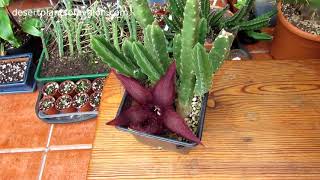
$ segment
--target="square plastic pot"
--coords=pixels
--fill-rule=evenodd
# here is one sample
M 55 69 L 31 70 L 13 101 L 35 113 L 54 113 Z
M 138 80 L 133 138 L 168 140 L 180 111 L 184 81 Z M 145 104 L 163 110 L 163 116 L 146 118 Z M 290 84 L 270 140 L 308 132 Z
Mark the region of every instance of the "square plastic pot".
M 25 71 L 23 80 L 19 82 L 14 82 L 2 84 L 0 84 L 0 94 L 7 94 L 20 93 L 24 93 L 33 92 L 35 89 L 35 85 L 36 85 L 34 77 L 35 69 L 36 67 L 32 61 L 32 54 L 30 53 L 26 53 L 28 54 L 11 55 L 5 56 L 0 56 L 0 61 L 15 61 L 15 59 L 20 58 L 27 58 L 26 60 L 27 64 L 27 67 Z
M 173 139 L 156 135 L 149 134 L 119 126 L 116 126 L 117 129 L 124 132 L 130 133 L 140 142 L 147 145 L 166 150 L 173 151 L 184 154 L 188 153 L 190 150 L 198 145 L 197 143 L 191 142 L 180 141 L 176 139 Z M 208 92 L 203 98 L 199 120 L 199 123 L 196 135 L 199 139 L 201 139 L 204 126 L 206 108 L 208 99 Z M 123 97 L 117 113 L 117 117 L 122 111 L 124 111 L 130 107 L 131 103 L 131 98 L 126 92 Z

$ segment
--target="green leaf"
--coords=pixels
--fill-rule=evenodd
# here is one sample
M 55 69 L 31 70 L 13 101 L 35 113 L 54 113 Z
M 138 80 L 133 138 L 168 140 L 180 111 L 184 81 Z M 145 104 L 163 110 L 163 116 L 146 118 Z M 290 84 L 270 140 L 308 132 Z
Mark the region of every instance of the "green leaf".
M 272 40 L 273 37 L 270 35 L 266 33 L 261 32 L 261 33 L 253 31 L 246 31 L 247 35 L 257 40 Z
M 24 32 L 37 37 L 41 37 L 43 33 L 41 29 L 43 27 L 43 23 L 40 19 L 34 18 L 30 18 L 26 20 L 22 23 L 22 29 Z
M 0 38 L 4 39 L 6 41 L 12 45 L 16 47 L 18 47 L 20 46 L 20 42 L 16 38 L 14 35 L 12 28 L 10 19 L 7 13 L 6 9 L 2 8 L 0 8 Z
M 10 4 L 10 0 L 0 0 L 0 8 L 6 7 Z

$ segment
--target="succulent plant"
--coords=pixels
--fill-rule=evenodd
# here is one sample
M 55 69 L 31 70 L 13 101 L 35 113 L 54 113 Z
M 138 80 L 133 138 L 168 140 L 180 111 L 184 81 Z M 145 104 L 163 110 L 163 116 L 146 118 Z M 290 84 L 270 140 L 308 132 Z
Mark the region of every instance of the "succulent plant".
M 39 111 L 40 111 L 46 114 L 53 114 L 57 112 L 54 108 L 55 104 L 55 98 L 51 96 L 47 96 L 43 97 L 40 101 L 38 107 L 39 105 Z
M 102 94 L 101 92 L 95 92 L 91 94 L 90 97 L 90 103 L 91 107 L 96 108 L 98 108 L 99 107 Z
M 56 109 L 63 112 L 64 111 L 68 111 L 68 109 L 70 109 L 72 106 L 72 97 L 68 95 L 63 95 L 61 96 L 56 100 L 55 105 Z M 72 111 L 74 110 L 69 110 L 71 111 Z
M 212 83 L 212 76 L 221 65 L 227 56 L 234 38 L 233 34 L 223 30 L 221 32 L 214 41 L 214 46 L 208 54 L 199 40 L 199 24 L 205 24 L 205 21 L 199 23 L 200 17 L 199 5 L 199 0 L 187 0 L 184 13 L 183 28 L 180 34 L 176 34 L 174 38 L 173 49 L 173 57 L 166 49 L 166 41 L 164 33 L 157 23 L 148 24 L 144 29 L 144 44 L 135 40 L 125 39 L 120 51 L 113 47 L 110 42 L 100 36 L 92 37 L 91 42 L 91 47 L 102 59 L 106 63 L 117 72 L 117 76 L 123 84 L 131 96 L 137 101 L 139 105 L 133 107 L 108 124 L 115 125 L 123 125 L 128 127 L 134 129 L 149 133 L 160 133 L 163 128 L 167 128 L 194 142 L 199 142 L 192 133 L 184 120 L 191 112 L 192 99 L 196 96 L 202 96 L 210 90 Z M 167 78 L 173 80 L 178 93 L 176 95 L 172 90 L 172 83 L 168 82 Z M 175 105 L 177 113 L 174 110 L 173 106 L 174 102 L 173 98 L 177 98 Z M 163 99 L 167 99 L 166 103 L 162 103 Z M 177 64 L 176 65 L 167 66 L 170 64 Z
M 78 93 L 78 94 L 74 96 L 73 101 L 73 107 L 77 108 L 78 109 L 82 108 L 83 107 L 87 104 L 89 104 L 89 95 L 85 93 Z
M 59 93 L 63 95 L 65 94 L 70 95 L 74 93 L 76 88 L 76 84 L 72 81 L 68 80 L 65 81 L 60 84 L 59 91 Z
M 199 44 L 195 50 L 193 50 L 195 46 L 199 41 L 199 25 L 200 13 L 198 0 L 187 0 L 185 7 L 189 11 L 184 11 L 184 19 L 182 33 L 175 36 L 173 46 L 173 53 L 177 66 L 177 73 L 178 77 L 177 84 L 177 107 L 180 114 L 185 117 L 190 113 L 191 99 L 196 95 L 202 95 L 211 89 L 212 73 L 215 73 L 227 56 L 234 38 L 233 34 L 222 30 L 215 40 L 213 49 L 208 53 L 202 51 L 203 45 Z M 164 74 L 167 69 L 168 64 L 172 63 L 172 57 L 167 51 L 165 47 L 166 42 L 164 33 L 155 22 L 146 26 L 144 30 L 144 44 L 136 41 L 129 40 L 125 40 L 120 52 L 102 37 L 92 37 L 91 42 L 91 47 L 102 59 L 106 63 L 113 68 L 119 73 L 137 79 L 150 85 L 154 85 Z M 202 74 L 203 70 L 205 70 L 206 74 Z
M 92 83 L 92 89 L 94 92 L 98 92 L 96 91 L 101 92 L 102 91 L 104 83 L 104 78 L 99 78 L 95 79 Z
M 248 15 L 253 6 L 254 0 L 248 0 L 242 1 L 242 4 L 239 10 L 231 17 L 224 17 L 224 15 L 229 8 L 229 6 L 213 11 L 210 10 L 210 2 L 207 0 L 200 0 L 200 12 L 201 18 L 206 20 L 207 24 L 207 31 L 204 31 L 204 24 L 201 24 L 200 29 L 200 34 L 207 33 L 207 35 L 215 34 L 223 29 L 231 31 L 246 31 L 249 35 L 254 34 L 257 36 L 253 36 L 257 38 L 261 35 L 268 36 L 270 40 L 271 37 L 264 33 L 254 32 L 268 25 L 271 18 L 273 16 L 276 14 L 276 10 L 271 11 L 267 13 L 252 20 L 248 20 Z M 186 4 L 186 0 L 169 0 L 169 13 L 165 19 L 168 26 L 170 30 L 178 33 L 182 30 L 183 16 L 184 8 Z M 203 43 L 203 38 L 200 38 L 198 42 Z M 202 19 L 202 23 L 204 22 Z
M 199 139 L 195 136 L 188 126 L 184 120 L 179 114 L 175 112 L 173 104 L 174 104 L 175 92 L 175 85 L 176 67 L 175 63 L 172 63 L 167 72 L 153 87 L 151 91 L 147 88 L 141 85 L 139 81 L 127 77 L 120 74 L 116 74 L 118 78 L 132 98 L 137 102 L 137 105 L 132 106 L 127 110 L 120 113 L 120 115 L 113 120 L 107 123 L 109 125 L 124 126 L 136 130 L 147 133 L 154 134 L 161 134 L 165 128 L 166 128 L 189 140 L 193 141 L 197 143 L 201 143 Z
M 82 79 L 76 82 L 76 92 L 78 93 L 85 92 L 83 93 L 88 93 L 91 89 L 91 81 L 87 79 Z
M 56 82 L 49 82 L 45 84 L 42 89 L 42 93 L 46 96 L 56 96 L 58 92 L 59 88 L 59 84 Z

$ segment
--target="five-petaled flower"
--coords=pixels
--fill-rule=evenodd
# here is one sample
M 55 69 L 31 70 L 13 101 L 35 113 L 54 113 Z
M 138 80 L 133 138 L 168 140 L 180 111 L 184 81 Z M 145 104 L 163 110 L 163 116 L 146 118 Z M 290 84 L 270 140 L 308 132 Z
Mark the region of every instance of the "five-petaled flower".
M 186 123 L 182 117 L 175 111 L 174 106 L 175 92 L 176 70 L 176 64 L 172 63 L 168 69 L 165 75 L 151 88 L 147 88 L 143 86 L 136 80 L 116 73 L 117 78 L 119 79 L 129 94 L 137 103 L 126 110 L 113 120 L 107 123 L 108 125 L 123 126 L 128 127 L 132 129 L 151 134 L 161 134 L 166 128 L 175 133 L 189 140 L 197 143 L 201 143 L 200 139 L 195 136 Z

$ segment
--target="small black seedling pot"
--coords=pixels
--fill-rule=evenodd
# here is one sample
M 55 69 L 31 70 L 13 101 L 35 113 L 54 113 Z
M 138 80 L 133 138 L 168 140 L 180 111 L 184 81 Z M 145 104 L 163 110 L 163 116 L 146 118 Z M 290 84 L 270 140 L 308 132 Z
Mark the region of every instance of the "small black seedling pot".
M 199 144 L 192 142 L 180 141 L 176 139 L 169 138 L 156 135 L 149 134 L 119 126 L 115 127 L 121 131 L 122 131 L 130 133 L 140 142 L 147 145 L 155 147 L 159 149 L 163 149 L 171 151 L 173 151 L 184 154 L 188 153 L 191 149 L 192 148 L 197 146 Z M 196 136 L 201 140 L 204 125 L 205 115 L 208 98 L 208 92 L 204 97 L 202 103 L 198 128 Z M 126 92 L 123 97 L 117 113 L 117 117 L 122 111 L 124 111 L 130 107 L 132 101 L 130 96 L 129 96 L 127 92 Z

